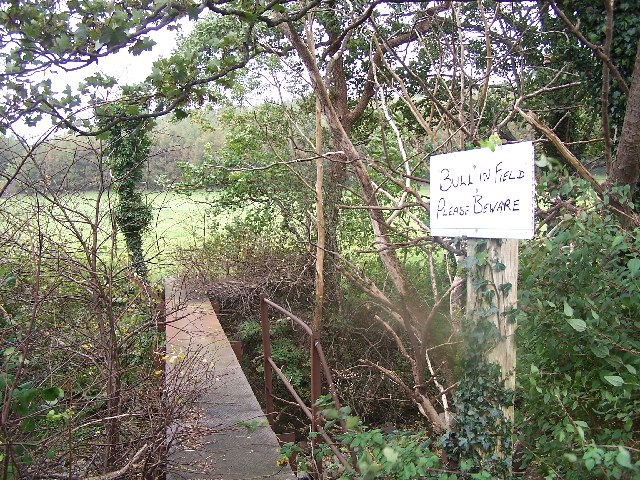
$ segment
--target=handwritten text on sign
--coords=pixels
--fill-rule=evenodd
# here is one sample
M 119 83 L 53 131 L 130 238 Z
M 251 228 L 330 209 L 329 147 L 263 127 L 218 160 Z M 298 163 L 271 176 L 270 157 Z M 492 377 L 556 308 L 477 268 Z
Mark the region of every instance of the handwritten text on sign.
M 534 221 L 534 149 L 531 141 L 495 147 L 494 153 L 489 148 L 432 156 L 430 163 L 430 218 L 432 235 L 453 237 L 462 236 L 481 238 L 509 238 L 528 239 L 533 237 Z

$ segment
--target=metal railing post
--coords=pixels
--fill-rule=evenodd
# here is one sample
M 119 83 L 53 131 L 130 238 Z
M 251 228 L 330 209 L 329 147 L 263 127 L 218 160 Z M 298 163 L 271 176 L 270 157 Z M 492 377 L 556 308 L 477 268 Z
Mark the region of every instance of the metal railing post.
M 340 404 L 329 368 L 326 362 L 318 336 L 313 329 L 294 314 L 268 299 L 263 293 L 260 297 L 260 311 L 263 339 L 263 344 L 265 368 L 265 388 L 267 400 L 267 415 L 272 423 L 273 402 L 272 385 L 272 373 L 276 374 L 307 417 L 311 423 L 311 430 L 316 434 L 311 442 L 313 449 L 318 441 L 324 441 L 342 465 L 347 466 L 349 462 L 336 446 L 328 434 L 320 424 L 319 410 L 316 404 L 321 394 L 323 371 L 330 388 L 336 409 L 340 411 Z M 311 408 L 307 407 L 281 369 L 276 365 L 271 357 L 270 348 L 268 313 L 269 307 L 284 315 L 302 328 L 310 338 L 311 384 Z M 322 473 L 322 462 L 316 463 L 319 473 Z
M 166 365 L 165 358 L 167 349 L 166 344 L 167 316 L 167 286 L 163 278 L 158 315 L 156 323 L 156 331 L 163 334 L 164 338 L 162 339 L 163 345 L 155 350 L 154 355 L 154 371 L 161 371 L 162 375 L 161 379 L 162 385 L 162 391 L 166 391 Z M 166 435 L 165 440 L 161 445 L 159 451 L 160 460 L 157 475 L 158 480 L 166 480 L 167 476 L 168 454 L 168 445 L 169 441 Z M 163 427 L 164 432 L 167 432 L 169 427 L 168 419 L 166 416 Z
M 273 413 L 274 409 L 273 404 L 273 394 L 272 369 L 270 361 L 271 355 L 269 327 L 268 306 L 265 301 L 266 295 L 261 293 L 260 298 L 260 318 L 262 330 L 264 369 L 265 397 L 266 413 L 267 419 L 271 425 L 273 422 Z

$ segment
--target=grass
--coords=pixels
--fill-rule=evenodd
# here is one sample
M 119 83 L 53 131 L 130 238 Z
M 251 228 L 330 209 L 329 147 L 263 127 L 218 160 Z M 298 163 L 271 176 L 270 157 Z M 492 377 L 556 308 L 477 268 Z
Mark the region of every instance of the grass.
M 198 192 L 188 197 L 180 194 L 169 192 L 147 192 L 146 197 L 153 209 L 153 219 L 150 231 L 145 238 L 145 256 L 149 261 L 151 280 L 157 280 L 175 271 L 174 258 L 177 249 L 201 245 L 214 229 L 229 222 L 232 218 L 211 218 L 208 214 L 208 207 L 215 193 L 207 192 Z M 5 214 L 0 220 L 0 224 L 6 230 L 18 231 L 26 239 L 31 232 L 44 231 L 46 235 L 68 251 L 81 250 L 78 235 L 87 238 L 91 231 L 88 221 L 93 221 L 96 217 L 97 192 L 85 192 L 66 195 L 60 199 L 64 209 L 48 201 L 28 195 L 16 195 L 0 202 L 0 214 Z M 112 229 L 110 212 L 114 206 L 114 199 L 104 195 L 100 203 L 100 238 L 103 243 L 102 250 L 109 253 Z M 119 252 L 125 252 L 125 244 L 122 235 L 118 235 L 117 248 Z
M 208 207 L 215 193 L 205 192 L 198 192 L 188 197 L 184 195 L 167 192 L 148 193 L 147 198 L 153 207 L 154 219 L 151 231 L 145 240 L 146 257 L 152 259 L 150 267 L 152 276 L 156 277 L 171 273 L 174 269 L 174 254 L 178 248 L 196 247 L 202 245 L 214 229 L 230 220 L 229 218 L 211 218 L 208 214 Z

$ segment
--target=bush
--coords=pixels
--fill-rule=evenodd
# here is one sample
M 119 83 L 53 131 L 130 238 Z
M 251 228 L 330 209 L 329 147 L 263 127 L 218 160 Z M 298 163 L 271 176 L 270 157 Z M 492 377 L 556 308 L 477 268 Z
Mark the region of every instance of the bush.
M 630 478 L 640 472 L 632 457 L 637 457 L 640 402 L 638 375 L 640 362 L 640 230 L 625 230 L 606 208 L 595 199 L 581 195 L 578 186 L 564 185 L 564 193 L 578 196 L 574 214 L 562 216 L 551 234 L 529 245 L 522 255 L 520 307 L 525 314 L 518 331 L 519 427 L 524 450 L 523 462 L 532 465 L 549 478 L 561 477 L 571 479 L 598 478 Z

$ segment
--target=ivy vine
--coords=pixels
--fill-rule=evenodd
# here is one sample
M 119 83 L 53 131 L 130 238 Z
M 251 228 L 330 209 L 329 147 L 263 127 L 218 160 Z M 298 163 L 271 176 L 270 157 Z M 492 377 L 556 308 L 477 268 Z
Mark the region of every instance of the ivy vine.
M 499 304 L 509 293 L 510 285 L 496 285 L 488 279 L 487 270 L 498 272 L 505 269 L 505 265 L 498 260 L 490 258 L 486 240 L 477 240 L 475 255 L 467 257 L 461 266 L 471 274 L 471 286 L 477 295 L 477 304 L 474 312 L 468 312 L 463 331 L 466 346 L 461 364 L 464 373 L 454 394 L 455 416 L 455 426 L 439 440 L 449 457 L 462 465 L 471 465 L 480 472 L 485 472 L 492 478 L 509 478 L 512 468 L 512 422 L 505 416 L 505 409 L 513 405 L 514 391 L 506 387 L 502 378 L 499 365 L 487 362 L 485 353 L 500 340 L 499 331 L 490 318 L 499 313 Z
M 148 120 L 132 119 L 123 119 L 124 117 L 141 113 L 140 107 L 122 102 L 116 102 L 104 107 L 98 112 L 100 124 L 108 124 L 114 118 L 122 118 L 104 136 L 108 143 L 104 152 L 113 178 L 113 190 L 117 197 L 115 212 L 115 220 L 124 236 L 132 267 L 140 277 L 146 279 L 148 271 L 143 249 L 143 237 L 152 222 L 152 209 L 145 200 L 140 187 L 142 182 L 145 162 L 149 154 L 151 143 L 150 132 L 154 124 Z

